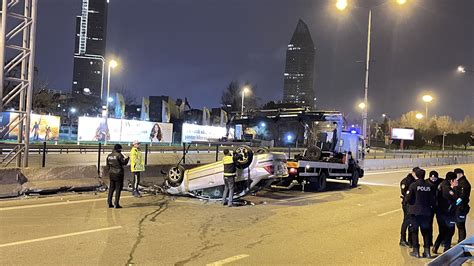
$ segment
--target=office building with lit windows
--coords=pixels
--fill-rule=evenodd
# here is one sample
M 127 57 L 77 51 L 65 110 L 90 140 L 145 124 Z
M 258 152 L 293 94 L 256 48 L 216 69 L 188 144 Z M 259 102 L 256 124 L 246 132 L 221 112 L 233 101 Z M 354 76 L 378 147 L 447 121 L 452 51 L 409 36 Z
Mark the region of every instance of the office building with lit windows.
M 307 25 L 300 19 L 294 32 L 290 42 L 287 47 L 286 62 L 284 77 L 284 84 L 283 103 L 289 103 L 296 104 L 300 106 L 308 107 L 312 109 L 315 108 L 315 95 L 313 86 L 315 50 L 313 41 Z
M 104 86 L 103 82 L 105 59 L 106 41 L 108 0 L 82 0 L 82 10 L 81 15 L 76 17 L 76 36 L 74 56 L 74 66 L 73 75 L 72 94 L 77 95 L 81 94 L 93 96 L 101 98 Z

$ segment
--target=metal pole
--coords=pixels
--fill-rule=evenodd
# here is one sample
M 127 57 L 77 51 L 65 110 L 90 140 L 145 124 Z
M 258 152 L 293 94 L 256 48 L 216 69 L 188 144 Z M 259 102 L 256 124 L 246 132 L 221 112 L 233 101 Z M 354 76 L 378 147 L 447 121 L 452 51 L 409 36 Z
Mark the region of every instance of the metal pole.
M 32 108 L 33 83 L 34 77 L 34 70 L 35 48 L 36 29 L 37 11 L 37 0 L 31 0 L 31 18 L 32 22 L 29 34 L 30 34 L 29 41 L 30 53 L 28 65 L 28 78 L 29 82 L 26 95 L 26 109 L 25 132 L 25 148 L 23 160 L 23 167 L 28 167 L 28 158 L 29 150 L 30 142 L 29 144 L 30 128 L 30 119 Z
M 218 161 L 219 153 L 219 145 L 216 145 L 216 158 L 215 156 L 216 163 Z
M 5 39 L 7 24 L 6 25 L 7 19 L 7 5 L 8 1 L 7 0 L 3 0 L 2 3 L 1 17 L 0 24 L 0 78 L 0 112 L 3 111 L 3 97 L 4 79 L 4 75 L 5 55 Z
M 444 152 L 445 148 L 445 138 L 446 132 L 443 132 L 442 143 L 442 149 Z
M 428 102 L 426 102 L 425 105 L 425 116 L 427 122 L 428 120 Z
M 43 154 L 42 161 L 42 165 L 43 169 L 45 167 L 46 155 L 46 142 L 43 142 Z
M 110 88 L 111 72 L 111 66 L 109 62 L 108 67 L 108 74 L 107 85 L 107 89 L 106 106 L 106 117 L 108 117 L 109 106 L 109 102 L 108 100 L 110 96 Z
M 363 135 L 365 142 L 365 147 L 367 144 L 367 121 L 368 111 L 367 113 L 368 105 L 368 96 L 369 78 L 370 56 L 371 34 L 372 14 L 372 10 L 369 10 L 368 24 L 367 45 L 366 70 L 365 76 L 365 80 L 364 99 L 365 107 L 363 111 Z
M 183 165 L 186 164 L 186 143 L 183 142 Z
M 102 145 L 103 144 L 99 143 L 98 148 L 98 173 L 100 177 L 101 158 L 101 153 Z
M 244 113 L 244 104 L 245 90 L 242 90 L 242 100 L 241 113 L 242 117 Z
M 148 155 L 148 144 L 145 144 L 145 165 L 147 165 Z

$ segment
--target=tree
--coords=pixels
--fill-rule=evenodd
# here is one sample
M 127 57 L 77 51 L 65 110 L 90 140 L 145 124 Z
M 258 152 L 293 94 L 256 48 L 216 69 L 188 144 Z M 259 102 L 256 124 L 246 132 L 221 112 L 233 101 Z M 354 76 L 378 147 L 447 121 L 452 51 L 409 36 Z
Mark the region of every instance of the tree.
M 126 105 L 132 105 L 137 104 L 137 97 L 132 91 L 128 89 L 128 90 L 123 86 L 115 91 L 118 93 L 120 93 L 123 97 Z
M 273 101 L 269 101 L 271 102 L 268 102 L 262 106 L 262 109 L 274 109 L 278 108 L 278 105 Z
M 223 92 L 221 98 L 221 103 L 225 111 L 230 112 L 237 112 L 241 111 L 242 105 L 242 88 L 246 86 L 251 88 L 249 93 L 245 94 L 245 101 L 244 106 L 247 110 L 254 109 L 258 107 L 259 98 L 256 95 L 257 90 L 257 86 L 253 86 L 247 81 L 242 87 L 238 81 L 232 81 L 228 86 Z

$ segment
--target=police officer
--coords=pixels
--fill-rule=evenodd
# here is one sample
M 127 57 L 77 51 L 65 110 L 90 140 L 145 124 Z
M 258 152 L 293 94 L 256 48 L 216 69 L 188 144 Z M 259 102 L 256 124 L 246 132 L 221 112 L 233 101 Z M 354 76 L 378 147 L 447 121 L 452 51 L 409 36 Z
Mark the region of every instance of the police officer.
M 405 198 L 408 204 L 408 211 L 410 222 L 410 226 L 409 230 L 412 236 L 413 246 L 413 251 L 409 254 L 420 259 L 419 246 L 420 248 L 418 233 L 420 228 L 423 238 L 424 248 L 423 257 L 432 258 L 430 252 L 430 218 L 435 201 L 430 185 L 424 180 L 426 173 L 424 169 L 418 169 L 415 174 L 416 181 L 410 185 Z
M 233 206 L 233 201 L 234 187 L 237 167 L 236 169 L 236 163 L 238 159 L 238 157 L 235 153 L 233 157 L 228 149 L 224 149 L 224 156 L 223 160 L 224 170 L 224 181 L 225 187 L 222 200 L 222 204 L 224 205 L 228 204 L 228 208 Z
M 455 190 L 459 197 L 457 201 L 456 212 L 456 223 L 458 230 L 458 243 L 462 241 L 466 238 L 466 228 L 465 226 L 467 215 L 470 209 L 469 202 L 471 187 L 470 183 L 464 175 L 464 170 L 457 168 L 453 170 L 457 177 L 456 179 L 458 183 L 458 185 Z
M 123 189 L 124 175 L 124 166 L 128 164 L 129 158 L 125 158 L 121 152 L 123 147 L 119 144 L 116 144 L 112 152 L 107 157 L 107 164 L 109 172 L 110 185 L 109 189 L 108 198 L 108 204 L 109 208 L 114 208 L 114 205 L 112 203 L 112 198 L 115 190 L 115 208 L 122 208 L 119 203 L 122 187 Z
M 407 192 L 409 187 L 415 180 L 414 175 L 415 177 L 415 173 L 419 168 L 420 167 L 416 167 L 412 169 L 412 172 L 407 175 L 400 183 L 401 194 L 403 215 L 403 220 L 401 226 L 400 240 L 399 244 L 400 246 L 411 247 L 412 245 L 412 241 L 410 232 L 408 235 L 408 243 L 407 241 L 407 237 L 406 235 L 409 224 L 408 208 L 408 204 L 405 199 L 406 193 Z
M 430 171 L 429 176 L 429 177 L 426 181 L 431 187 L 431 191 L 433 192 L 433 196 L 436 200 L 438 197 L 438 189 L 439 185 L 445 180 L 443 178 L 439 178 L 439 175 L 437 171 Z M 434 207 L 433 205 L 433 211 L 430 217 L 430 246 L 434 245 L 433 244 L 433 223 L 435 215 L 437 216 L 437 205 L 436 203 Z M 438 221 L 438 227 L 440 231 L 441 229 L 440 224 Z
M 454 234 L 455 230 L 455 216 L 456 202 L 458 197 L 456 194 L 455 189 L 458 184 L 456 178 L 456 174 L 453 172 L 448 172 L 446 175 L 446 179 L 442 182 L 438 188 L 437 209 L 436 215 L 437 221 L 439 228 L 439 233 L 433 247 L 433 253 L 438 253 L 439 246 L 442 244 L 445 252 L 451 247 L 452 238 Z

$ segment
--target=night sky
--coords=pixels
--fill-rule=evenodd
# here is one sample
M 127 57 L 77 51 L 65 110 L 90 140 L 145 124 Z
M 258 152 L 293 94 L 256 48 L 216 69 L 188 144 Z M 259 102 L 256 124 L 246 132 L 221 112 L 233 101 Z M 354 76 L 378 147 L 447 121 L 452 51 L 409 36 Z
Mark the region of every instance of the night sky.
M 358 7 L 341 13 L 334 8 L 334 0 L 111 0 L 109 8 L 107 50 L 110 57 L 118 58 L 121 64 L 112 77 L 112 88 L 127 88 L 137 96 L 169 95 L 175 98 L 187 96 L 193 108 L 219 107 L 222 92 L 231 80 L 248 81 L 258 86 L 257 94 L 264 102 L 282 99 L 286 47 L 300 17 L 309 25 L 316 49 L 315 76 L 315 90 L 319 109 L 337 109 L 345 112 L 349 119 L 360 116 L 356 106 L 363 97 L 364 64 L 359 62 L 365 59 L 368 9 L 363 7 L 375 6 L 373 16 L 371 79 L 369 91 L 369 118 L 379 118 L 383 112 L 395 118 L 410 110 L 425 110 L 420 98 L 423 92 L 428 91 L 436 97 L 430 108 L 430 114 L 449 115 L 458 120 L 474 113 L 474 74 L 459 75 L 455 70 L 460 64 L 474 70 L 474 0 L 410 0 L 402 8 L 391 1 L 357 1 Z M 36 60 L 40 80 L 49 82 L 51 88 L 69 92 L 71 88 L 75 29 L 75 16 L 80 14 L 81 0 L 39 0 Z

